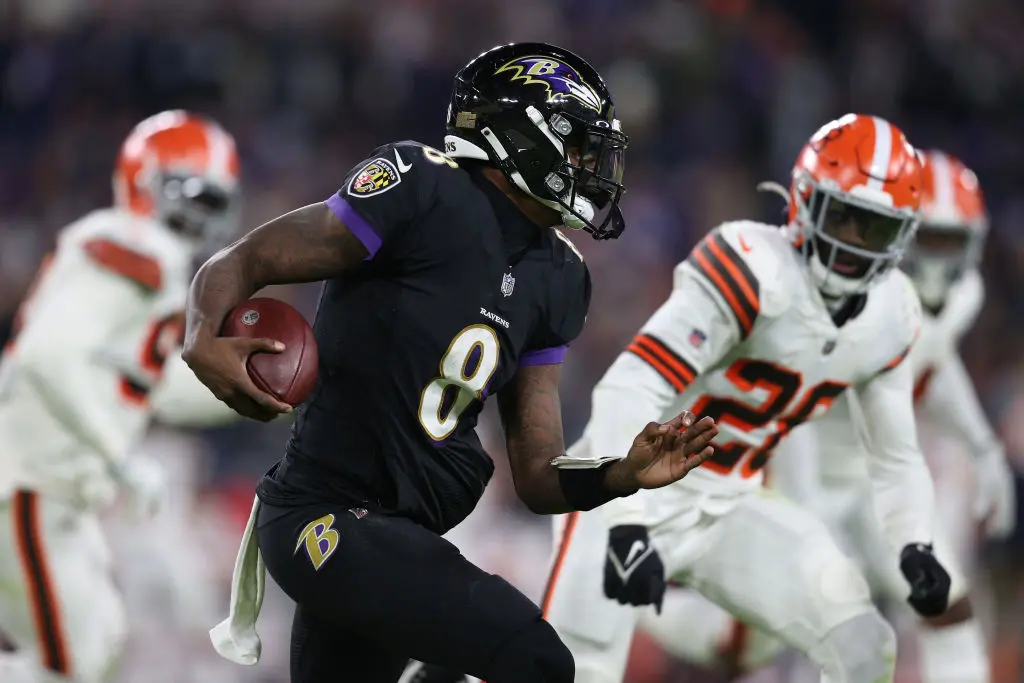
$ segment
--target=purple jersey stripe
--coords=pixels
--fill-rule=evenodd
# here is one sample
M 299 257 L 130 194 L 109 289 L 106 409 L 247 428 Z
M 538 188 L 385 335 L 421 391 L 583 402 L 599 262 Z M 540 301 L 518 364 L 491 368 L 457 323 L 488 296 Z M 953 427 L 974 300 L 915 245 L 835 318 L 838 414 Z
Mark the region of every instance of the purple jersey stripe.
M 364 260 L 371 260 L 382 245 L 382 240 L 369 222 L 351 207 L 349 203 L 338 194 L 333 194 L 325 203 L 331 210 L 361 242 L 365 246 L 369 253 L 368 257 Z
M 519 361 L 519 367 L 529 366 L 559 364 L 563 362 L 567 352 L 567 346 L 560 346 L 528 351 L 521 354 Z

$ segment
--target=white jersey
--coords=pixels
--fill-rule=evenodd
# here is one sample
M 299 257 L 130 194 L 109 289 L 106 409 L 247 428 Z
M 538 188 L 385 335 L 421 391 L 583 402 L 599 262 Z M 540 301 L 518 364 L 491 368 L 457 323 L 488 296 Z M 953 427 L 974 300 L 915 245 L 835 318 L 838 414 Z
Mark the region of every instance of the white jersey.
M 920 342 L 915 347 L 908 358 L 915 375 L 915 398 L 919 408 L 938 423 L 951 430 L 978 457 L 998 452 L 1001 459 L 1003 448 L 985 415 L 972 382 L 960 357 L 958 347 L 963 337 L 974 324 L 984 303 L 984 289 L 980 272 L 971 269 L 951 288 L 944 308 L 936 314 L 925 313 Z
M 977 457 L 996 453 L 1002 459 L 1002 446 L 985 416 L 969 376 L 960 358 L 957 348 L 964 334 L 971 328 L 983 305 L 984 294 L 981 276 L 976 270 L 971 270 L 951 288 L 946 304 L 938 313 L 925 312 L 922 318 L 921 335 L 906 359 L 914 378 L 914 397 L 917 407 L 936 422 L 951 430 Z M 852 454 L 865 447 L 863 436 L 854 430 L 855 423 L 848 419 L 851 398 L 844 398 L 827 418 L 811 427 L 817 438 L 816 446 L 818 475 L 834 482 L 864 477 L 863 462 Z
M 155 415 L 175 424 L 210 423 L 229 419 L 230 412 L 194 376 L 180 359 L 184 305 L 193 270 L 191 249 L 179 236 L 160 224 L 112 208 L 93 212 L 61 231 L 54 254 L 48 257 L 17 317 L 15 335 L 0 359 L 0 499 L 25 488 L 85 508 L 109 503 L 116 492 L 118 467 Z
M 908 279 L 896 270 L 882 277 L 842 325 L 837 326 L 799 254 L 780 227 L 745 221 L 724 224 L 710 233 L 675 271 L 674 291 L 600 381 L 593 393 L 593 414 L 582 439 L 561 464 L 608 462 L 626 453 L 635 434 L 650 420 L 664 421 L 685 409 L 714 417 L 720 429 L 714 458 L 673 486 L 723 499 L 761 486 L 764 467 L 777 443 L 798 425 L 820 418 L 849 387 L 857 395 L 876 444 L 872 473 L 881 517 L 895 547 L 931 540 L 932 498 L 931 482 L 916 440 L 912 400 L 912 375 L 905 360 L 921 326 L 920 304 Z M 611 524 L 644 523 L 648 515 L 645 493 L 609 502 L 604 508 Z

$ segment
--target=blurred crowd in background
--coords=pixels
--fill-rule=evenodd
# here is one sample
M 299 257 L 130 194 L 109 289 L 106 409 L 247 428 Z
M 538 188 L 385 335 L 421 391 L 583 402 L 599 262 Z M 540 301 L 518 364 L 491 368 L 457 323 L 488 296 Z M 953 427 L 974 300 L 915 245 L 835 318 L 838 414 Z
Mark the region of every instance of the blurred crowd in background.
M 576 438 L 589 414 L 590 387 L 668 292 L 673 267 L 705 232 L 727 218 L 782 219 L 780 200 L 754 191 L 761 179 L 785 182 L 801 143 L 821 124 L 848 111 L 879 114 L 899 125 L 917 147 L 942 147 L 976 170 L 988 199 L 993 224 L 983 269 L 988 295 L 983 315 L 962 349 L 986 409 L 1024 472 L 1024 126 L 1024 3 L 1007 0 L 492 0 L 175 0 L 0 0 L 0 342 L 41 256 L 53 246 L 57 230 L 83 213 L 109 203 L 112 165 L 118 146 L 135 121 L 164 108 L 189 108 L 215 117 L 237 138 L 242 159 L 246 230 L 288 210 L 329 197 L 351 166 L 381 143 L 407 137 L 440 147 L 453 72 L 491 45 L 518 40 L 544 40 L 573 49 L 605 73 L 630 142 L 626 173 L 628 230 L 618 242 L 600 243 L 575 235 L 593 273 L 594 297 L 587 327 L 567 359 L 561 390 L 567 440 Z M 147 528 L 110 518 L 113 544 L 132 619 L 132 639 L 121 680 L 154 683 L 285 683 L 290 606 L 280 593 L 270 592 L 262 621 L 265 658 L 250 670 L 216 659 L 205 632 L 226 610 L 231 567 L 256 478 L 281 455 L 289 427 L 285 420 L 187 434 L 157 427 L 142 449 L 167 465 L 173 487 L 169 508 Z M 546 577 L 550 538 L 549 523 L 516 503 L 506 469 L 501 466 L 478 512 L 452 534 L 472 558 L 538 597 Z M 1024 626 L 1024 534 L 1004 545 L 985 548 L 979 584 L 988 596 L 999 683 L 1020 681 Z M 673 661 L 639 638 L 629 683 L 714 681 Z M 272 291 L 312 316 L 319 287 L 302 285 Z M 500 432 L 490 415 L 480 429 L 496 460 L 503 459 Z M 916 683 L 913 657 L 907 655 L 899 683 Z M 788 680 L 776 672 L 755 680 Z

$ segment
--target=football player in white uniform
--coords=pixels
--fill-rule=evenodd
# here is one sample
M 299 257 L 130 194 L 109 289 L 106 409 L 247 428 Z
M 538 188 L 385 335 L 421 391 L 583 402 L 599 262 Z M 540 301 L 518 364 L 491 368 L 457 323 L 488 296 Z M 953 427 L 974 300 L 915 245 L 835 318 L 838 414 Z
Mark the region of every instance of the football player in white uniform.
M 911 587 L 908 600 L 922 615 L 935 616 L 946 610 L 950 578 L 932 552 L 933 485 L 915 437 L 910 366 L 903 362 L 920 330 L 921 308 L 908 278 L 895 268 L 913 237 L 917 225 L 922 177 L 920 157 L 894 125 L 876 117 L 849 114 L 822 127 L 802 150 L 793 170 L 788 225 L 781 227 L 746 221 L 727 223 L 713 230 L 676 269 L 674 291 L 594 388 L 592 416 L 581 440 L 570 449 L 566 461 L 593 468 L 616 458 L 638 427 L 682 408 L 715 418 L 720 430 L 716 455 L 680 483 L 607 504 L 592 512 L 567 514 L 556 522 L 557 553 L 543 604 L 546 616 L 575 656 L 578 682 L 621 682 L 637 613 L 618 604 L 659 604 L 668 578 L 692 587 L 719 605 L 809 655 L 829 682 L 891 681 L 895 656 L 895 633 L 872 605 L 865 578 L 836 546 L 824 524 L 812 514 L 761 486 L 762 472 L 776 444 L 798 425 L 821 416 L 849 387 L 858 399 L 874 444 L 870 469 L 879 516 Z
M 120 648 L 125 628 L 122 604 L 110 577 L 110 558 L 96 514 L 122 490 L 141 507 L 150 507 L 160 489 L 160 479 L 146 462 L 127 457 L 154 415 L 171 424 L 233 420 L 232 414 L 201 385 L 180 358 L 186 296 L 197 258 L 232 235 L 239 202 L 238 159 L 233 138 L 214 122 L 183 111 L 167 111 L 140 122 L 122 145 L 114 177 L 115 206 L 90 213 L 62 230 L 17 318 L 15 334 L 0 362 L 0 629 L 18 649 L 17 659 L 5 656 L 4 683 L 72 680 L 83 683 L 103 681 Z
M 955 157 L 934 151 L 925 154 L 924 176 L 923 219 L 917 238 L 904 263 L 904 268 L 914 283 L 925 311 L 921 338 L 910 358 L 915 374 L 915 397 L 924 411 L 938 423 L 949 427 L 976 457 L 976 483 L 972 514 L 991 538 L 1004 538 L 1013 532 L 1016 521 L 1015 479 L 1002 445 L 985 416 L 977 395 L 957 350 L 960 341 L 973 325 L 984 303 L 983 282 L 978 269 L 988 230 L 988 217 L 979 183 L 974 173 Z
M 976 458 L 973 510 L 953 510 L 946 518 L 969 517 L 995 539 L 1013 532 L 1016 510 L 1014 477 L 997 436 L 987 420 L 956 348 L 983 305 L 983 287 L 978 267 L 988 228 L 987 212 L 976 176 L 960 160 L 935 150 L 924 154 L 921 227 L 901 267 L 910 275 L 923 307 L 922 331 L 907 360 L 914 378 L 914 398 L 920 410 L 936 424 L 950 429 Z M 773 459 L 773 487 L 820 515 L 862 563 L 880 596 L 898 603 L 908 589 L 875 517 L 871 514 L 862 438 L 843 414 L 835 410 L 820 420 L 801 429 Z M 640 624 L 669 651 L 693 663 L 740 673 L 772 660 L 784 647 L 761 631 L 736 622 L 718 608 L 695 595 L 670 595 L 661 618 L 644 613 Z M 982 631 L 973 614 L 956 545 L 941 524 L 936 524 L 936 554 L 951 576 L 950 605 L 944 614 L 926 620 L 920 633 L 921 670 L 924 683 L 988 683 L 991 669 Z

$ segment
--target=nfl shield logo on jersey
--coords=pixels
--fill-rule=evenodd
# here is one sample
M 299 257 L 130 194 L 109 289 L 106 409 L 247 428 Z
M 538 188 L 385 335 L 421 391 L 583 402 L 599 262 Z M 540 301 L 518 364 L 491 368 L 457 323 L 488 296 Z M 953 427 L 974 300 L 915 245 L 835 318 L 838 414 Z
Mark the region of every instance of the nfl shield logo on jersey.
M 509 297 L 513 291 L 515 282 L 515 278 L 510 273 L 506 273 L 503 275 L 500 292 L 506 297 Z
M 706 339 L 705 333 L 698 329 L 694 328 L 691 332 L 688 338 L 689 343 L 696 348 L 700 347 Z

